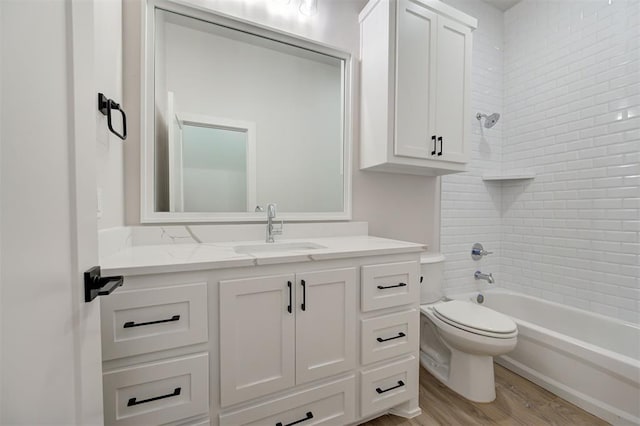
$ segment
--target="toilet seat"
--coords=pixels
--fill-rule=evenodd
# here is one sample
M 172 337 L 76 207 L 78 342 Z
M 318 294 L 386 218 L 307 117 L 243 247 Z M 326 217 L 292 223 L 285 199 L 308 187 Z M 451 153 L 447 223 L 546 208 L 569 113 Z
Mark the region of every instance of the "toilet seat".
M 505 315 L 471 302 L 456 300 L 438 303 L 432 306 L 433 312 L 436 317 L 446 323 L 462 330 L 488 337 L 507 339 L 517 336 L 517 325 L 512 319 Z

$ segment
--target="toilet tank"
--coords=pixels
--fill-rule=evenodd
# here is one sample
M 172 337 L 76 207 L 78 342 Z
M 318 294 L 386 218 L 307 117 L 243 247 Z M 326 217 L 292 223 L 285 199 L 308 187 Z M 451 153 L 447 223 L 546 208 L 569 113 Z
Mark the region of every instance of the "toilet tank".
M 420 303 L 423 304 L 433 303 L 443 298 L 444 266 L 445 257 L 439 253 L 427 253 L 422 255 L 421 256 L 421 282 L 420 286 L 421 290 L 421 298 Z

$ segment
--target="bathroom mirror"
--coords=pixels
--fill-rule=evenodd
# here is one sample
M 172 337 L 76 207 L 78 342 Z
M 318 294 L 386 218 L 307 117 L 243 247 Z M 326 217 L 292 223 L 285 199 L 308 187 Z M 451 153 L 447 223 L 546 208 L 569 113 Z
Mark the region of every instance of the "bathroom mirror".
M 264 220 L 266 204 L 277 203 L 278 218 L 286 220 L 350 220 L 350 97 L 351 59 L 348 53 L 271 29 L 172 1 L 148 0 L 146 15 L 146 69 L 144 102 L 142 222 L 228 222 Z

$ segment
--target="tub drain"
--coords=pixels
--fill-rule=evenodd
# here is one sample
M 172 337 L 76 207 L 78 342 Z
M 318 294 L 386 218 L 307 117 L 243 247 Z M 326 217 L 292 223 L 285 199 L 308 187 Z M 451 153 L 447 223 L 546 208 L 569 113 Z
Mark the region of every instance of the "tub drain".
M 484 301 L 484 296 L 482 294 L 478 294 L 476 299 L 478 304 L 482 304 Z

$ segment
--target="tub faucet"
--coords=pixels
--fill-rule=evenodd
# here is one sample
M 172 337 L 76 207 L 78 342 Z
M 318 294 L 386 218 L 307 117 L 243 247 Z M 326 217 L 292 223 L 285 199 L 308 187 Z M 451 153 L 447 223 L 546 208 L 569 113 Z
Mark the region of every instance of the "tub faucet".
M 493 284 L 494 283 L 494 279 L 492 275 L 492 273 L 486 274 L 485 274 L 480 271 L 476 271 L 474 274 L 475 279 L 478 280 L 483 279 L 481 280 L 486 280 L 489 284 Z
M 267 218 L 266 239 L 266 243 L 275 243 L 274 235 L 281 235 L 282 233 L 283 223 L 281 222 L 280 226 L 276 228 L 276 225 L 274 225 L 273 220 L 276 216 L 276 204 L 267 204 Z

